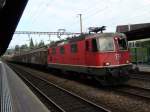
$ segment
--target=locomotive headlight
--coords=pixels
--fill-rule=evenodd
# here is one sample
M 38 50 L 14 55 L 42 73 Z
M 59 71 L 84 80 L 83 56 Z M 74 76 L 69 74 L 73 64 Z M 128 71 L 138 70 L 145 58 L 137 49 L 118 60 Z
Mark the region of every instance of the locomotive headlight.
M 118 37 L 113 38 L 117 41 L 118 39 Z
M 128 65 L 130 61 L 128 60 L 126 62 Z
M 109 66 L 110 64 L 111 63 L 107 62 L 106 61 L 105 66 Z

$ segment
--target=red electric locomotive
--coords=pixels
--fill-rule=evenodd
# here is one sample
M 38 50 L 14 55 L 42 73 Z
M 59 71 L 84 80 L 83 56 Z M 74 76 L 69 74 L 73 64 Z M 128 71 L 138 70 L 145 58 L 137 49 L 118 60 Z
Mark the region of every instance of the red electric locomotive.
M 83 34 L 78 37 L 75 37 L 71 38 L 51 44 L 48 50 L 48 65 L 50 68 L 59 69 L 66 72 L 75 72 L 89 76 L 99 81 L 103 84 L 111 85 L 122 84 L 127 81 L 129 76 L 128 77 L 129 72 L 132 68 L 131 60 L 130 58 L 128 46 L 126 37 L 124 34 L 118 33 L 94 33 L 90 34 Z

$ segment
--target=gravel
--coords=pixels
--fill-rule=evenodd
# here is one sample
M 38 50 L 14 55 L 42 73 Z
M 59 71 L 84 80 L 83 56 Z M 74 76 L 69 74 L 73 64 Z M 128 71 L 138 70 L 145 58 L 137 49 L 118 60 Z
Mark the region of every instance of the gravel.
M 143 88 L 150 89 L 150 82 L 145 80 L 135 79 L 130 79 L 132 80 L 128 81 L 128 84 L 131 85 Z
M 105 107 L 108 109 L 112 110 L 112 112 L 150 112 L 150 102 L 147 102 L 143 100 L 139 100 L 122 94 L 111 90 L 112 89 L 104 89 L 103 87 L 99 86 L 99 87 L 88 84 L 85 84 L 77 81 L 71 80 L 53 75 L 49 73 L 45 73 L 38 71 L 27 68 L 29 72 L 30 71 L 31 71 L 36 75 L 43 77 L 47 79 L 51 82 L 56 84 L 83 97 L 89 100 L 90 100 L 95 103 Z M 138 85 L 140 84 L 140 86 L 142 82 L 140 82 L 138 83 L 132 80 L 127 83 Z M 150 88 L 150 83 L 149 86 Z

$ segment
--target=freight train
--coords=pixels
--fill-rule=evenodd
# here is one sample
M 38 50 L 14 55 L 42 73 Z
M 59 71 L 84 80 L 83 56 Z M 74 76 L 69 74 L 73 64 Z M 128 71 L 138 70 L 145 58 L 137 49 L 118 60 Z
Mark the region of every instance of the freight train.
M 15 55 L 12 58 L 13 61 L 18 62 L 29 64 L 33 64 L 48 67 L 48 69 L 53 69 L 60 70 L 63 72 L 75 73 L 89 77 L 90 77 L 100 82 L 101 84 L 106 85 L 113 85 L 124 84 L 129 78 L 129 72 L 132 68 L 131 59 L 128 47 L 127 40 L 126 36 L 124 34 L 120 33 L 93 33 L 89 34 L 81 34 L 80 36 L 76 37 L 68 38 L 64 40 L 58 41 L 51 44 L 50 44 L 48 48 L 45 47 L 33 50 L 29 52 L 23 54 Z

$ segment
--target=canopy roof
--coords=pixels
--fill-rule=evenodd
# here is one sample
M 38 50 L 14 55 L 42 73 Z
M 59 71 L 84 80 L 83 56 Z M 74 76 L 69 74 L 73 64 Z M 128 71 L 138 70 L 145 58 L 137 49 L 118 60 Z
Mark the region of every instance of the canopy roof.
M 12 38 L 14 32 L 17 26 L 21 16 L 26 5 L 28 1 L 29 0 L 7 0 L 2 8 L 0 8 L 0 55 L 2 55 L 6 50 Z
M 122 25 L 117 26 L 116 31 L 117 32 L 125 33 L 127 35 L 128 41 L 134 40 L 145 39 L 150 38 L 150 23 L 144 23 L 142 24 L 136 24 Z

